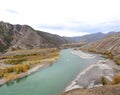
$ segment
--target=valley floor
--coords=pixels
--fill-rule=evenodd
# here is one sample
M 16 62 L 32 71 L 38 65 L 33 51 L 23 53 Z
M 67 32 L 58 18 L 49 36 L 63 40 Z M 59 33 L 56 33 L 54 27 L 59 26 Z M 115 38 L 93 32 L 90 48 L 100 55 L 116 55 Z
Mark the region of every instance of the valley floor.
M 37 71 L 42 68 L 44 68 L 51 65 L 54 61 L 58 60 L 59 56 L 59 50 L 57 50 L 52 48 L 50 49 L 39 49 L 27 50 L 15 51 L 7 53 L 1 56 L 0 57 L 0 85 L 2 85 L 10 81 L 12 81 L 29 75 Z M 20 63 L 21 62 L 16 63 L 16 59 L 18 61 L 22 59 L 25 59 L 26 57 L 26 60 Z M 22 68 L 22 72 L 21 70 Z

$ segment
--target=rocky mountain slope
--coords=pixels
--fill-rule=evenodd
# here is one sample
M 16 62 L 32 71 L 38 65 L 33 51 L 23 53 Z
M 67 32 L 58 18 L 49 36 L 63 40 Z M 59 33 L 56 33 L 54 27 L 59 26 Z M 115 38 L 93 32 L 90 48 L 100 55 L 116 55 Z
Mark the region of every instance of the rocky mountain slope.
M 71 42 L 71 40 L 72 39 L 63 37 L 56 35 L 55 35 L 48 33 L 40 31 L 35 30 L 31 27 L 27 25 L 14 25 L 7 23 L 1 21 L 0 24 L 0 52 L 5 50 L 7 49 L 11 50 L 9 49 L 24 49 L 37 48 L 52 47 L 56 47 L 61 45 L 62 44 L 66 44 Z
M 108 57 L 115 60 L 117 64 L 120 64 L 120 32 L 115 32 L 117 33 L 111 33 L 113 34 L 106 36 L 108 37 L 105 37 L 99 41 L 92 43 L 89 44 L 82 47 L 80 48 L 90 51 L 100 53 L 107 55 L 108 55 Z

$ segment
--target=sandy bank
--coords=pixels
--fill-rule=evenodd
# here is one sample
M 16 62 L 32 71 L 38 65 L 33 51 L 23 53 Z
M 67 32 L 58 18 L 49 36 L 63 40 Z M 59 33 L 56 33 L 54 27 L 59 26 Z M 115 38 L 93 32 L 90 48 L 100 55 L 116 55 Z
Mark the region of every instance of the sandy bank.
M 72 50 L 71 53 L 80 57 L 80 58 L 87 59 L 91 59 L 95 58 L 95 56 L 91 54 L 85 53 L 80 50 Z
M 78 88 L 90 88 L 98 86 L 102 86 L 101 82 L 100 81 L 101 77 L 103 76 L 109 81 L 111 81 L 115 73 L 113 69 L 108 65 L 106 64 L 110 61 L 108 60 L 104 61 L 106 60 L 101 60 L 97 62 L 97 63 L 90 66 L 80 73 L 77 77 L 65 90 L 66 91 L 67 91 Z

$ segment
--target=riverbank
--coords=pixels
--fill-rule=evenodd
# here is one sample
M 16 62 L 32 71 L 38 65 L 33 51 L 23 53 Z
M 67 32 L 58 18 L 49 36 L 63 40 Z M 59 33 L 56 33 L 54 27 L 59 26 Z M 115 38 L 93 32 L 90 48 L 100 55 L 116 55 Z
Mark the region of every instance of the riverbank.
M 104 76 L 107 82 L 108 82 L 112 81 L 113 76 L 120 70 L 120 66 L 119 68 L 112 60 L 106 59 L 104 60 L 100 60 L 96 63 L 91 65 L 79 74 L 76 79 L 72 81 L 72 82 L 65 90 L 65 92 L 70 91 L 74 89 L 81 88 L 91 88 L 99 86 L 102 86 L 101 79 Z M 71 53 L 77 55 L 82 58 L 89 59 L 96 57 L 92 55 L 90 55 L 79 50 L 73 50 L 75 51 L 71 51 Z
M 37 71 L 42 68 L 46 67 L 50 65 L 55 61 L 59 59 L 59 55 L 60 51 L 61 50 L 53 48 L 49 48 L 47 49 L 38 49 L 24 50 L 12 51 L 2 55 L 1 57 L 0 55 L 0 85 L 2 85 L 8 82 L 13 81 L 20 78 L 27 76 Z
M 16 75 L 10 80 L 8 80 L 5 78 L 0 79 L 0 85 L 3 85 L 11 81 L 14 81 L 20 78 L 22 78 L 29 75 L 34 73 L 39 70 L 48 66 L 50 66 L 51 63 L 43 63 L 45 64 L 41 64 L 37 65 L 29 70 L 25 73 L 21 73 Z
M 98 87 L 96 87 L 88 89 L 81 89 L 77 88 L 79 89 L 74 89 L 64 93 L 61 95 L 120 95 L 120 84 L 116 85 L 109 85 Z

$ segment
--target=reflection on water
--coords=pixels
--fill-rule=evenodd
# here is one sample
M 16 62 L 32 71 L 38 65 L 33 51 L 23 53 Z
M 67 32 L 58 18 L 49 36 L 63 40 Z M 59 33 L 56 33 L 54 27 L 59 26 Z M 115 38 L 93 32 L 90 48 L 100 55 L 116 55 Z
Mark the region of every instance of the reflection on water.
M 15 82 L 16 81 L 11 81 L 7 83 L 6 82 L 6 86 L 10 86 L 14 84 Z
M 22 82 L 26 80 L 28 76 L 25 76 L 25 77 L 17 79 L 16 81 L 11 81 L 7 83 L 6 82 L 6 86 L 11 86 L 15 84 L 16 83 L 18 83 Z
M 22 78 L 16 80 L 16 83 L 19 83 L 26 80 L 28 76 L 26 76 Z
M 1 85 L 0 86 L 1 87 L 5 84 Z

